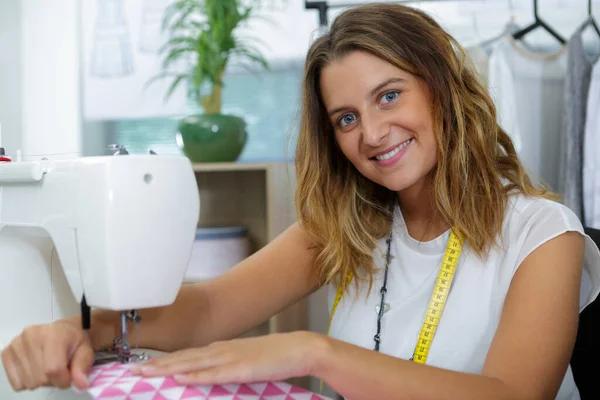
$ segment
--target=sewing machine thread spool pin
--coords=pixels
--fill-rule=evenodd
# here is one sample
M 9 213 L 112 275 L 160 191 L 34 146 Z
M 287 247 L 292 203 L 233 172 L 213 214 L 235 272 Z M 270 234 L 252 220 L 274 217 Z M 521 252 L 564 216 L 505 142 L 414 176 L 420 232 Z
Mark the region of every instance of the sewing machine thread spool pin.
M 114 153 L 113 154 L 114 156 L 121 155 L 128 155 L 129 153 L 125 146 L 117 144 L 111 144 L 108 146 L 110 151 Z

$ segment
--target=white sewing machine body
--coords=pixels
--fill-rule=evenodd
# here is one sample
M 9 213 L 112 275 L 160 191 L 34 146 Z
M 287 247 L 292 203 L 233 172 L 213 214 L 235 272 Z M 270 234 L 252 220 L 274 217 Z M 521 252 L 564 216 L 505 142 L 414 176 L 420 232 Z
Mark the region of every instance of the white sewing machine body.
M 174 301 L 182 283 L 192 249 L 199 213 L 199 198 L 194 173 L 187 158 L 177 156 L 127 155 L 27 162 L 0 163 L 0 348 L 6 345 L 28 325 L 43 324 L 80 313 L 80 304 L 83 294 L 90 307 L 122 311 L 168 305 Z M 12 392 L 3 369 L 0 375 L 0 399 L 62 399 L 76 397 L 72 392 L 48 389 L 19 393 Z

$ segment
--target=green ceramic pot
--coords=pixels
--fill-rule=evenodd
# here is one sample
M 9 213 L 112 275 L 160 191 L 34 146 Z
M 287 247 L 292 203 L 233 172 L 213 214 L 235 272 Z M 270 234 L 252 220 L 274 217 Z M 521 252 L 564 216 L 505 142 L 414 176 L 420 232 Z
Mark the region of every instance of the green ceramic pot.
M 191 115 L 186 117 L 179 122 L 178 127 L 177 141 L 184 154 L 193 162 L 201 163 L 210 162 L 231 162 L 236 161 L 245 146 L 247 139 L 246 125 L 244 120 L 239 117 L 231 115 L 215 114 L 204 114 L 202 115 Z

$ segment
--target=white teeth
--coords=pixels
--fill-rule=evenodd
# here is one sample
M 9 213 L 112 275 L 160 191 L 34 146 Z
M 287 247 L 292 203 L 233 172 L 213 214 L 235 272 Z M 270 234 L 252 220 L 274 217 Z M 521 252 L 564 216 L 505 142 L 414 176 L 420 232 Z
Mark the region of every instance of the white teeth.
M 405 147 L 413 141 L 412 137 L 411 139 L 408 140 L 402 143 L 398 146 L 389 152 L 378 156 L 376 156 L 376 159 L 380 161 L 386 160 L 391 158 L 394 156 Z

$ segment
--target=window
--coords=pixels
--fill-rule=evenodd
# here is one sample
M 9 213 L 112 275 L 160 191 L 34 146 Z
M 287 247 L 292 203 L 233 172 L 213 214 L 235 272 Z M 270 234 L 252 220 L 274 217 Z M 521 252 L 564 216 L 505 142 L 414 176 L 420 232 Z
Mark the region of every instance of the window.
M 226 74 L 224 79 L 223 102 L 222 113 L 242 116 L 247 123 L 248 141 L 238 161 L 243 162 L 268 162 L 287 161 L 293 159 L 298 123 L 298 113 L 300 102 L 300 88 L 303 69 L 303 64 L 300 60 L 273 65 L 269 71 L 254 72 L 238 71 Z M 175 141 L 178 118 L 154 118 L 152 119 L 117 121 L 115 128 L 115 142 L 124 145 L 131 153 L 146 153 L 150 148 L 160 154 L 180 154 Z M 202 110 L 191 100 L 188 108 L 190 113 L 198 113 Z

